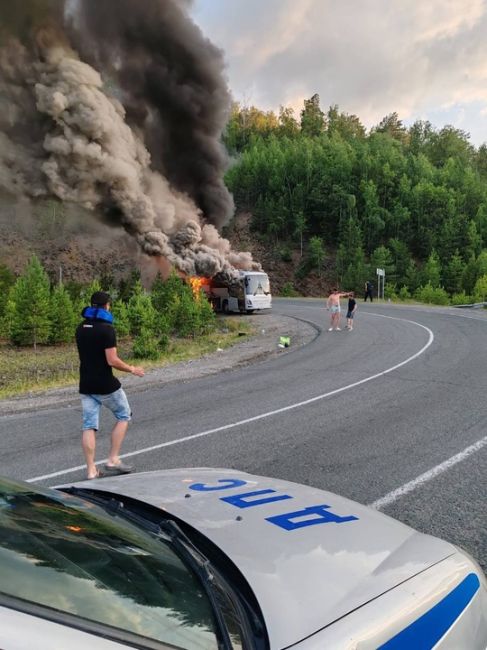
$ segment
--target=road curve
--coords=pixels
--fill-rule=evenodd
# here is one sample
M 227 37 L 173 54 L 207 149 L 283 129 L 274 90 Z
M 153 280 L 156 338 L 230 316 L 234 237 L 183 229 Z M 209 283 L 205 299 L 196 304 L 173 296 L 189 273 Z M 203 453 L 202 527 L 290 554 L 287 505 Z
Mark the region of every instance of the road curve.
M 487 313 L 359 303 L 354 331 L 327 332 L 328 316 L 321 301 L 292 299 L 275 301 L 275 312 L 307 319 L 323 329 L 311 343 L 283 356 L 215 376 L 150 389 L 130 396 L 135 418 L 123 449 L 127 456 L 132 456 L 138 470 L 187 466 L 221 466 L 308 483 L 381 508 L 385 512 L 425 532 L 438 535 L 462 546 L 487 567 L 486 507 L 487 432 L 485 425 L 487 410 Z M 79 441 L 80 408 L 76 406 L 1 417 L 0 474 L 25 479 L 45 477 L 44 483 L 53 484 L 83 477 L 82 470 L 69 471 L 81 464 Z M 99 459 L 107 454 L 110 419 L 105 417 L 99 437 Z

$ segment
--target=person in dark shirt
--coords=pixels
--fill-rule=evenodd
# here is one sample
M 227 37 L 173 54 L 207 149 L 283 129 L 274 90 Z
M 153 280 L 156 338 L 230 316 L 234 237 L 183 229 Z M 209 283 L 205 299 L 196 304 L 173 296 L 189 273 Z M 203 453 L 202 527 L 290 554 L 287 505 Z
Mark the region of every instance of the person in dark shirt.
M 113 374 L 113 368 L 141 377 L 145 374 L 143 368 L 126 364 L 117 355 L 116 333 L 113 324 L 113 316 L 110 312 L 110 296 L 107 292 L 97 291 L 91 297 L 91 306 L 83 309 L 82 315 L 84 319 L 76 331 L 76 340 L 80 361 L 80 374 L 79 391 L 81 395 L 83 419 L 82 445 L 86 461 L 88 480 L 102 476 L 95 463 L 96 433 L 99 427 L 99 413 L 102 405 L 111 410 L 117 421 L 112 431 L 110 452 L 105 468 L 106 473 L 129 473 L 134 468 L 123 463 L 119 457 L 120 451 L 131 417 L 131 410 L 125 393 L 120 382 Z
M 373 285 L 370 281 L 366 281 L 364 287 L 365 294 L 364 297 L 364 302 L 368 301 L 367 300 L 367 297 L 369 297 L 371 302 L 373 302 Z
M 349 295 L 347 314 L 347 326 L 346 326 L 349 331 L 353 331 L 353 321 L 355 312 L 357 308 L 357 304 L 353 293 L 352 291 Z

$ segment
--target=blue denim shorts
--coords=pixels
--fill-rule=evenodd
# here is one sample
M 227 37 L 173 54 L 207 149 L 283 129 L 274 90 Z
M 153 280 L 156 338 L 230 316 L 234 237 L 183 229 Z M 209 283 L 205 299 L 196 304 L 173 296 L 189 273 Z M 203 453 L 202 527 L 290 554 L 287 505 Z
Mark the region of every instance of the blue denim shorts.
M 119 388 L 118 390 L 112 393 L 104 395 L 84 394 L 81 395 L 83 419 L 83 430 L 93 429 L 97 431 L 99 428 L 99 418 L 100 408 L 102 405 L 108 408 L 113 414 L 118 421 L 130 421 L 132 413 L 125 393 L 123 389 Z

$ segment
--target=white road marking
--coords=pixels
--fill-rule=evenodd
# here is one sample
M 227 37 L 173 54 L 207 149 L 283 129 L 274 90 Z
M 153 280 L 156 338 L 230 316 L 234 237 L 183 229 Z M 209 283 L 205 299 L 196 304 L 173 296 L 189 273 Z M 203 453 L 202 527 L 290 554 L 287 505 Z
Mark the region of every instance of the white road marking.
M 487 445 L 487 436 L 486 436 L 457 454 L 453 456 L 407 483 L 372 503 L 368 505 L 375 509 L 380 509 L 395 502 L 395 501 L 448 470 L 452 467 L 480 450 Z
M 155 445 L 120 455 L 120 458 L 127 458 L 136 456 L 210 435 L 223 431 L 228 430 L 308 405 L 356 387 L 383 376 L 413 361 L 426 351 L 434 341 L 434 333 L 427 327 L 414 321 L 376 314 L 370 314 L 377 317 L 391 319 L 413 324 L 427 331 L 429 335 L 428 342 L 415 354 L 403 361 L 385 370 L 353 383 L 303 401 L 232 423 Z M 27 479 L 28 482 L 42 481 L 85 469 L 84 464 L 48 474 Z M 107 458 L 97 462 L 97 465 L 107 462 Z

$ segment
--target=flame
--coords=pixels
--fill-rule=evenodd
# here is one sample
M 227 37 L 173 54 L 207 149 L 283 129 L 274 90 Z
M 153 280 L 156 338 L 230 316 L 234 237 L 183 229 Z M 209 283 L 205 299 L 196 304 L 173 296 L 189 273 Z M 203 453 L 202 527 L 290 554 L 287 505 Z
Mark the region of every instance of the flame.
M 204 286 L 209 286 L 209 279 L 203 277 L 193 276 L 187 279 L 192 289 L 194 297 L 199 300 L 201 292 Z

